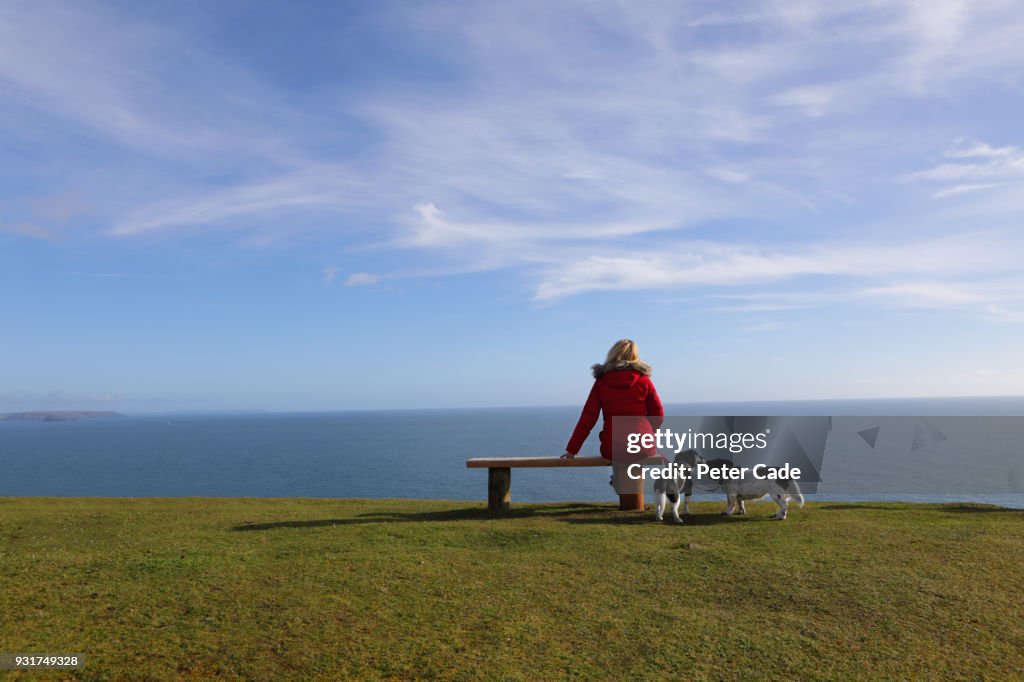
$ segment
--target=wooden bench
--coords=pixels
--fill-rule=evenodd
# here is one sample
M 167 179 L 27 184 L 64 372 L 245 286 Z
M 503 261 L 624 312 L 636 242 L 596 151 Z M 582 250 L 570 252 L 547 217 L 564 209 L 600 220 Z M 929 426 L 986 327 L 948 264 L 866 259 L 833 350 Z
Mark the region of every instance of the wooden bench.
M 578 456 L 574 458 L 542 457 L 472 458 L 466 461 L 467 468 L 488 468 L 488 509 L 494 513 L 508 512 L 511 508 L 511 468 L 579 467 L 612 466 L 612 461 L 602 457 Z M 619 494 L 619 509 L 629 511 L 643 511 L 645 506 L 642 480 L 632 481 L 626 477 L 625 468 L 620 470 L 621 481 L 625 484 L 621 489 L 630 491 Z M 649 465 L 663 464 L 660 457 L 650 457 L 639 461 L 640 464 Z

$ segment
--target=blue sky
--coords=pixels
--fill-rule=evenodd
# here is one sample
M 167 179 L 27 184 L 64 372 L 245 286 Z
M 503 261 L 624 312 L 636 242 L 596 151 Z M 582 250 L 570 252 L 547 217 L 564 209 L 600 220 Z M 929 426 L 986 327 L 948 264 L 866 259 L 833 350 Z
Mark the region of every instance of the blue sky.
M 0 410 L 85 407 L 141 411 L 195 409 L 322 409 L 573 404 L 583 401 L 590 384 L 588 369 L 618 337 L 636 338 L 668 403 L 722 400 L 1024 394 L 1024 138 L 1024 9 L 1017 1 L 843 2 L 532 2 L 203 3 L 53 2 L 34 0 L 0 5 L 0 284 L 4 290 L 0 359 Z

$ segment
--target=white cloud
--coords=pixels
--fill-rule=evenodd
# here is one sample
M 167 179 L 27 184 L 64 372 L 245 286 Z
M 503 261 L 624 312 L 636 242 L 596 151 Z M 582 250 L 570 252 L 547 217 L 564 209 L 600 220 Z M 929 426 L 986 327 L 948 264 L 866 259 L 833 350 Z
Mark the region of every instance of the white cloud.
M 996 181 L 1008 181 L 1024 179 L 1024 151 L 1016 147 L 1010 146 L 995 148 L 979 141 L 966 146 L 961 141 L 946 151 L 946 156 L 957 160 L 910 174 L 906 179 L 941 182 L 973 180 Z M 998 182 L 986 182 L 982 184 L 959 184 L 944 192 L 948 194 L 957 187 L 994 187 Z
M 956 185 L 936 192 L 932 195 L 937 198 L 961 194 L 967 192 L 971 192 L 998 187 L 1001 183 L 982 183 L 980 184 L 964 184 Z
M 1019 156 L 1019 150 L 1012 146 L 998 147 L 993 147 L 985 143 L 979 141 L 960 138 L 947 150 L 944 155 L 951 158 L 966 158 L 979 157 L 1010 158 Z
M 235 185 L 221 191 L 209 192 L 187 199 L 174 199 L 147 206 L 127 216 L 108 231 L 113 235 L 126 236 L 165 229 L 217 224 L 241 217 L 254 217 L 279 216 L 286 211 L 296 213 L 304 210 L 353 211 L 366 206 L 362 199 L 365 188 L 361 181 L 344 168 L 328 166 L 313 166 L 302 170 L 242 185 Z
M 747 333 L 765 333 L 782 329 L 782 324 L 774 321 L 770 321 L 747 326 L 740 329 L 740 331 Z
M 981 263 L 1004 263 L 1020 243 L 1002 238 L 1000 249 L 972 241 L 971 234 L 1019 228 L 920 212 L 911 202 L 875 200 L 898 172 L 933 157 L 953 128 L 979 136 L 957 140 L 936 165 L 903 177 L 952 206 L 998 194 L 995 204 L 1013 209 L 1024 167 L 1020 146 L 979 141 L 984 132 L 950 125 L 949 101 L 964 102 L 978 92 L 1012 92 L 1024 67 L 1024 11 L 1004 0 L 873 3 L 741 2 L 724 12 L 714 3 L 525 2 L 415 6 L 381 16 L 397 40 L 409 39 L 451 69 L 441 85 L 383 80 L 363 97 L 348 96 L 344 83 L 328 84 L 298 107 L 218 45 L 203 45 L 198 33 L 128 18 L 111 8 L 85 9 L 73 3 L 8 3 L 0 12 L 0 103 L 61 118 L 115 143 L 119 152 L 139 155 L 125 165 L 127 189 L 107 182 L 94 203 L 106 207 L 105 232 L 125 238 L 229 228 L 246 233 L 246 243 L 270 244 L 299 230 L 319 230 L 351 249 L 375 247 L 389 263 L 379 275 L 353 273 L 345 284 L 372 284 L 383 278 L 518 267 L 538 301 L 553 301 L 589 291 L 762 287 L 806 277 L 842 278 L 844 295 L 943 301 L 941 289 L 910 291 L 908 281 L 942 282 L 951 273 L 983 271 Z M 360 146 L 319 144 L 355 120 L 369 132 Z M 131 183 L 135 166 L 152 169 L 172 182 Z
M 783 312 L 787 311 L 802 310 L 814 307 L 817 304 L 807 303 L 766 303 L 750 303 L 718 306 L 714 309 L 720 312 L 735 313 Z
M 462 222 L 450 220 L 434 203 L 417 204 L 413 209 L 418 219 L 409 221 L 407 233 L 401 236 L 396 244 L 408 247 L 422 247 L 426 248 L 471 245 L 477 247 L 488 244 L 504 249 L 515 249 L 517 245 L 555 240 L 580 241 L 592 241 L 632 236 L 679 227 L 676 223 L 639 219 L 634 222 L 603 222 L 599 216 L 596 221 L 578 224 L 553 222 L 534 224 L 526 221 L 516 222 L 491 221 L 487 222 Z
M 941 307 L 958 306 L 986 301 L 986 297 L 963 286 L 941 281 L 928 281 L 926 282 L 916 282 L 898 283 L 860 290 L 859 295 L 867 297 L 890 300 L 906 305 L 918 307 Z
M 1017 271 L 1020 261 L 1014 244 L 966 236 L 890 245 L 868 246 L 853 244 L 800 245 L 790 249 L 761 249 L 750 246 L 722 243 L 680 243 L 661 251 L 641 252 L 612 256 L 593 256 L 549 269 L 535 293 L 536 301 L 549 301 L 594 291 L 678 290 L 701 287 L 729 287 L 759 285 L 783 282 L 806 276 L 827 276 L 853 281 L 889 280 L 913 274 L 920 277 L 948 277 L 964 273 L 984 273 L 989 275 Z M 897 295 L 935 301 L 962 303 L 975 299 L 951 286 L 932 281 L 918 284 L 890 284 L 867 289 L 864 295 Z
M 358 272 L 350 275 L 344 280 L 344 286 L 362 286 L 374 284 L 380 281 L 380 276 L 374 274 L 363 272 Z
M 595 214 L 616 224 L 687 226 L 709 218 L 755 214 L 786 202 L 811 208 L 820 202 L 810 195 L 838 190 L 815 186 L 825 177 L 800 169 L 803 143 L 774 145 L 772 139 L 799 133 L 800 119 L 763 103 L 792 104 L 816 117 L 854 101 L 865 107 L 901 88 L 907 82 L 879 82 L 876 74 L 913 70 L 913 82 L 928 82 L 946 72 L 941 55 L 982 39 L 992 27 L 987 21 L 966 22 L 962 4 L 946 2 L 925 11 L 913 2 L 882 12 L 850 2 L 827 5 L 751 3 L 749 11 L 715 20 L 685 7 L 587 3 L 462 6 L 456 23 L 444 8 L 415 10 L 415 29 L 436 31 L 448 50 L 465 50 L 474 58 L 462 60 L 470 80 L 487 86 L 442 94 L 386 89 L 357 105 L 352 111 L 383 134 L 377 157 L 357 166 L 335 162 L 335 172 L 363 185 L 360 190 L 327 196 L 310 176 L 279 190 L 272 179 L 240 184 L 213 196 L 198 195 L 155 203 L 117 221 L 118 234 L 218 222 L 222 219 L 298 206 L 330 210 L 354 206 L 387 215 L 403 204 L 431 205 L 469 219 L 402 235 L 401 245 L 435 246 L 478 224 L 498 238 L 512 229 L 496 216 L 516 213 L 515 233 L 527 224 L 544 233 L 591 226 Z M 752 16 L 771 28 L 753 40 L 724 41 L 714 47 L 700 44 L 702 25 L 750 21 Z M 856 53 L 877 46 L 877 57 L 860 72 L 831 78 L 811 67 L 836 62 L 836 47 Z M 739 142 L 767 143 L 755 157 L 733 158 L 715 145 Z M 609 43 L 582 28 L 595 25 L 619 39 Z M 1001 8 L 988 6 L 972 10 L 984 19 Z M 794 170 L 808 182 L 779 181 Z M 979 60 L 978 69 L 1004 67 L 997 61 Z
M 232 65 L 184 31 L 169 25 L 135 20 L 100 3 L 84 4 L 51 0 L 11 2 L 0 5 L 0 83 L 4 88 L 4 99 L 35 111 L 35 120 L 56 116 L 121 145 L 168 157 L 207 157 L 211 154 L 249 155 L 277 150 L 281 141 L 273 129 L 261 122 L 289 110 L 251 74 Z M 261 116 L 254 116 L 251 109 L 258 108 Z
M 994 319 L 998 321 L 1016 323 L 1024 323 L 1024 308 L 1012 309 L 1006 307 L 1002 305 L 994 304 L 986 306 L 985 311 Z
M 808 86 L 788 90 L 771 96 L 767 100 L 781 106 L 790 106 L 802 109 L 807 116 L 815 118 L 822 116 L 826 113 L 833 97 L 828 88 Z

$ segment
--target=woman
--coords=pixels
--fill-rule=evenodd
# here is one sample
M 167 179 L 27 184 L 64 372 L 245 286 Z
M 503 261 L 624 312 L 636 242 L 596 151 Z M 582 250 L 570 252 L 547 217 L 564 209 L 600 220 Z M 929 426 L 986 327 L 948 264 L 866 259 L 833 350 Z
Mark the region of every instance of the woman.
M 571 458 L 576 456 L 603 411 L 604 421 L 600 435 L 600 452 L 603 457 L 620 462 L 628 457 L 634 460 L 656 454 L 654 448 L 636 453 L 626 453 L 626 436 L 630 433 L 651 431 L 651 426 L 659 427 L 665 411 L 650 376 L 652 368 L 640 359 L 636 343 L 625 338 L 615 343 L 608 352 L 605 363 L 591 366 L 595 381 L 571 438 L 562 457 Z M 616 419 L 616 437 L 612 436 L 612 420 L 616 417 L 630 417 L 634 419 Z

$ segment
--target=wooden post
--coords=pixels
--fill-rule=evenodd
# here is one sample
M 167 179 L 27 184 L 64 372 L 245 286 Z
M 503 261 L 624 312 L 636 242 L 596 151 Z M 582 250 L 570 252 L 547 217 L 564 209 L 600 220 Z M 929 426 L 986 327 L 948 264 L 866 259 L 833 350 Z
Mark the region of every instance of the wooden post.
M 613 465 L 613 487 L 619 495 L 619 510 L 624 511 L 645 511 L 643 479 L 633 480 L 628 475 L 626 466 Z
M 645 511 L 645 501 L 643 491 L 638 494 L 632 493 L 619 494 L 619 509 L 622 511 Z
M 510 491 L 511 477 L 511 469 L 507 467 L 490 467 L 488 471 L 488 510 L 493 513 L 502 513 L 511 511 L 511 495 Z

